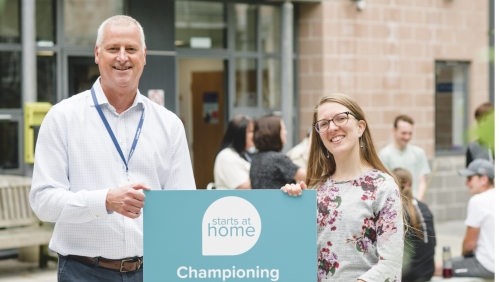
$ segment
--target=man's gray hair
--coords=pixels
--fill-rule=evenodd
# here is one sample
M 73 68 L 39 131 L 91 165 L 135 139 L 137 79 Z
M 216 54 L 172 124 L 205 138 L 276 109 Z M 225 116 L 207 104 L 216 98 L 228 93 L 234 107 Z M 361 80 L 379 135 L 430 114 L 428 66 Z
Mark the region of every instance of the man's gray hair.
M 98 31 L 96 43 L 96 45 L 100 48 L 101 45 L 104 39 L 104 29 L 107 24 L 121 25 L 134 24 L 139 28 L 141 44 L 142 44 L 142 48 L 146 48 L 145 41 L 145 37 L 143 29 L 139 22 L 133 18 L 129 16 L 123 15 L 117 15 L 111 17 L 106 20 L 99 26 Z

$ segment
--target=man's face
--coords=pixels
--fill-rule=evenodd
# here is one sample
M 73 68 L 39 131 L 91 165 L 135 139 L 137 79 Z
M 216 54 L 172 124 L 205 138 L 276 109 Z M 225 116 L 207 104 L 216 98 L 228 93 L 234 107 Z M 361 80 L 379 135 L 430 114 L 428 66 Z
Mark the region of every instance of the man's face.
M 123 89 L 136 89 L 146 61 L 145 56 L 146 51 L 141 42 L 139 28 L 133 24 L 118 25 L 114 24 L 109 24 L 104 28 L 103 37 L 103 41 L 99 49 L 96 45 L 94 52 L 96 65 L 98 64 L 101 77 L 101 85 L 106 89 L 112 89 L 116 91 Z
M 478 194 L 484 192 L 487 186 L 488 182 L 488 180 L 487 176 L 473 175 L 468 177 L 467 176 L 466 185 L 469 190 L 469 194 L 472 195 Z
M 411 139 L 412 137 L 413 129 L 413 125 L 405 121 L 398 120 L 397 127 L 393 129 L 393 133 L 395 138 L 395 142 L 402 148 L 405 148 Z

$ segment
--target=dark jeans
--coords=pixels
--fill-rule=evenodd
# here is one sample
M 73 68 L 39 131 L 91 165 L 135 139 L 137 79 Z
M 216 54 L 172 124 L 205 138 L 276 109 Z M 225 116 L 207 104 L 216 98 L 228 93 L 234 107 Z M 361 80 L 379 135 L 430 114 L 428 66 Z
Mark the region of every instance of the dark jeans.
M 87 265 L 68 258 L 59 254 L 58 271 L 58 282 L 78 282 L 82 281 L 103 282 L 143 282 L 143 267 L 133 272 L 120 273 L 119 271 L 105 268 Z

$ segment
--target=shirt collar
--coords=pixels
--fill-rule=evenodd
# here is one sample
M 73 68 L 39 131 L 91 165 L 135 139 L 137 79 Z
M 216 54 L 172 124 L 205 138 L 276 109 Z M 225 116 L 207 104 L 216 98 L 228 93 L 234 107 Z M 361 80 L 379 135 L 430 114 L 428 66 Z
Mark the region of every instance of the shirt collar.
M 107 98 L 102 89 L 100 82 L 100 77 L 97 79 L 93 85 L 94 90 L 96 95 L 97 101 L 99 105 L 103 105 L 106 104 L 111 106 Z M 129 108 L 132 108 L 140 104 L 142 109 L 144 106 L 144 99 L 145 97 L 140 93 L 139 89 L 137 89 L 137 93 L 135 97 L 134 101 L 131 107 Z M 94 103 L 92 101 L 91 106 L 94 106 Z

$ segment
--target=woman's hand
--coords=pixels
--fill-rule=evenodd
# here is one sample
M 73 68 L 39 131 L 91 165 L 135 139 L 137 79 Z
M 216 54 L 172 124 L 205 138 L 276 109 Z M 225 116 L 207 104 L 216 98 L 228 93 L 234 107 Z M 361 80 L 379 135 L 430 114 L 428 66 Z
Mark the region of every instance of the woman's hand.
M 281 191 L 282 191 L 289 194 L 287 195 L 293 196 L 297 196 L 302 194 L 302 190 L 307 188 L 307 185 L 302 181 L 301 180 L 299 184 L 286 184 L 285 186 L 281 187 Z

